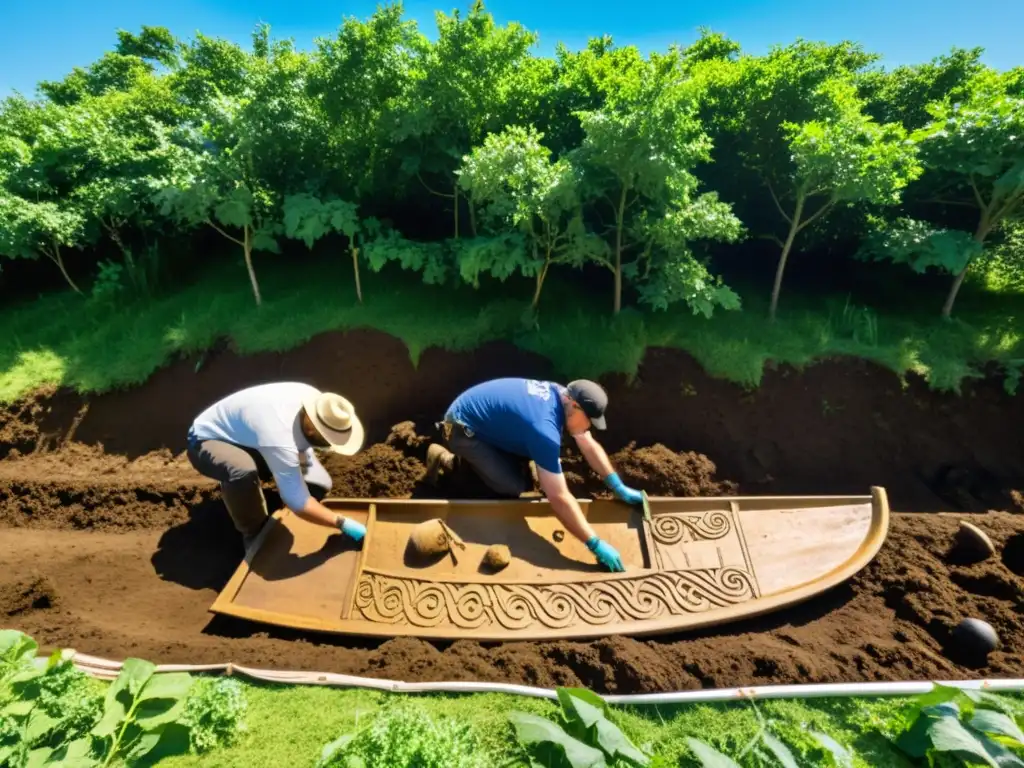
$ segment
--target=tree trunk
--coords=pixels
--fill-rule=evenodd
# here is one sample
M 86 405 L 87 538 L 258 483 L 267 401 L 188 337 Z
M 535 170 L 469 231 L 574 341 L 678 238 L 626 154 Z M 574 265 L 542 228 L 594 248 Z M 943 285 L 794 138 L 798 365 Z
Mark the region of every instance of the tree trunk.
M 67 271 L 62 259 L 60 251 L 60 247 L 58 243 L 54 242 L 53 247 L 53 254 L 51 254 L 44 249 L 43 253 L 57 265 L 66 281 L 73 290 L 80 295 L 83 293 L 72 279 Z
M 614 283 L 614 291 L 613 314 L 617 315 L 621 309 L 622 279 L 622 266 L 621 262 L 622 248 L 622 237 L 627 191 L 627 187 L 623 185 L 618 208 L 616 215 L 616 233 L 615 256 Z
M 469 212 L 471 231 L 472 236 L 475 238 L 477 235 L 477 226 L 474 202 L 470 196 L 467 200 Z
M 950 290 L 942 309 L 942 316 L 945 320 L 950 318 L 957 295 L 964 281 L 969 268 L 971 261 L 969 260 L 957 275 Z M 984 211 L 973 239 L 982 246 L 983 246 L 990 228 Z
M 776 273 L 770 305 L 769 316 L 771 322 L 775 320 L 779 297 L 784 273 L 789 254 L 796 236 L 799 229 L 805 201 L 805 195 L 801 192 L 798 196 L 788 235 L 783 247 Z
M 352 255 L 356 290 L 357 298 L 359 303 L 362 304 L 363 299 L 362 299 L 360 275 L 359 263 L 358 259 L 359 251 L 359 247 L 352 247 L 351 250 Z
M 253 291 L 257 306 L 261 306 L 261 299 L 259 287 L 253 265 L 252 260 L 252 252 L 250 226 L 244 226 L 244 238 L 243 247 L 245 260 Z
M 550 264 L 550 258 L 548 258 L 538 273 L 536 280 L 536 284 L 535 291 L 531 307 L 536 310 L 538 306 L 543 286 Z
M 457 241 L 459 237 L 459 190 L 457 182 L 454 187 L 454 193 L 453 197 L 454 201 L 454 237 Z

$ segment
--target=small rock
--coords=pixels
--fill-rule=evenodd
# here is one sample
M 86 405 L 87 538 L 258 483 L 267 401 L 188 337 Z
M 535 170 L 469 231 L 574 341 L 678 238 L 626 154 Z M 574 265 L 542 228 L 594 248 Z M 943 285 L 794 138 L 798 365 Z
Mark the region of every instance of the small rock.
M 957 535 L 957 542 L 959 546 L 985 560 L 995 553 L 995 546 L 986 533 L 977 527 L 965 521 L 960 521 L 960 526 Z
M 509 548 L 505 545 L 498 544 L 489 547 L 484 556 L 483 561 L 484 565 L 495 571 L 500 570 L 508 566 L 511 561 L 511 554 Z
M 994 628 L 988 623 L 982 620 L 974 618 L 966 618 L 953 630 L 952 638 L 960 650 L 975 656 L 985 656 L 1000 647 L 1001 642 Z

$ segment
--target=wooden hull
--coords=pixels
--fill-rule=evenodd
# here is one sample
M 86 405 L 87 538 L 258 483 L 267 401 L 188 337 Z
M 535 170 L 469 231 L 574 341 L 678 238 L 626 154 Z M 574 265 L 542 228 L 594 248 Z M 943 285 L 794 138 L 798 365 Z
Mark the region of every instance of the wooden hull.
M 369 531 L 361 546 L 331 530 L 305 522 L 286 510 L 276 512 L 211 608 L 213 612 L 270 624 L 333 633 L 381 637 L 411 636 L 444 641 L 465 638 L 486 641 L 535 640 L 674 633 L 747 618 L 796 604 L 847 580 L 872 560 L 887 536 L 889 512 L 885 489 L 872 488 L 869 497 L 776 497 L 650 498 L 649 513 L 614 501 L 581 501 L 581 507 L 598 534 L 619 550 L 627 570 L 613 575 L 602 568 L 585 546 L 565 531 L 546 501 L 464 501 L 328 499 L 325 505 L 364 523 Z M 427 562 L 416 561 L 407 548 L 409 533 L 417 523 L 441 517 L 466 545 Z M 494 574 L 480 564 L 488 546 L 500 543 L 510 547 L 513 562 Z

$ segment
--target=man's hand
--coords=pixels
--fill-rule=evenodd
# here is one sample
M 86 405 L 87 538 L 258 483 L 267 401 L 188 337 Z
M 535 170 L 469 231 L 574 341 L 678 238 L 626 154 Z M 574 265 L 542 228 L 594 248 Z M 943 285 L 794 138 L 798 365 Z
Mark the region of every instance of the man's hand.
M 615 493 L 616 497 L 625 502 L 634 505 L 642 503 L 643 497 L 642 493 L 625 485 L 617 473 L 612 473 L 605 478 L 606 485 Z
M 587 543 L 588 549 L 595 554 L 599 562 L 613 572 L 621 572 L 625 571 L 620 555 L 616 549 L 606 542 L 594 536 Z
M 339 517 L 339 524 L 338 526 L 342 533 L 348 536 L 357 542 L 361 541 L 366 535 L 366 527 L 346 517 Z

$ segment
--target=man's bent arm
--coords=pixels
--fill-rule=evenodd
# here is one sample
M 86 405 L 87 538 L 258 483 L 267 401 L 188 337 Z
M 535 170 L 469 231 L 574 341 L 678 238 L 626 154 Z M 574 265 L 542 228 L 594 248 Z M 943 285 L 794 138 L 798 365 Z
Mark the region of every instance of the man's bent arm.
M 599 476 L 603 480 L 615 472 L 606 452 L 589 431 L 573 436 L 580 450 L 588 464 Z
M 564 474 L 559 473 L 555 474 L 538 467 L 538 477 L 540 486 L 550 503 L 556 515 L 570 533 L 584 543 L 597 535 L 584 516 L 577 501 L 568 488 Z

